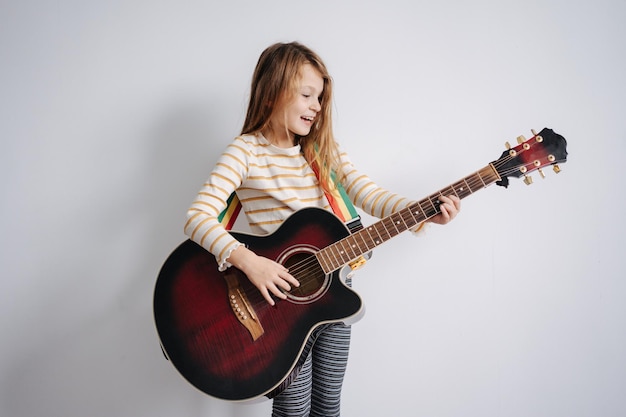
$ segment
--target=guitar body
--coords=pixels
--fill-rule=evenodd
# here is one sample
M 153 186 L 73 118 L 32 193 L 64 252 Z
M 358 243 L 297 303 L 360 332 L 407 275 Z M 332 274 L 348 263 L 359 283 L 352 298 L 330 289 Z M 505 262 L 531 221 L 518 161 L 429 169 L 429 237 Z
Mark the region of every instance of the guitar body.
M 183 377 L 200 390 L 211 396 L 232 401 L 245 401 L 265 397 L 272 398 L 284 390 L 298 373 L 309 351 L 318 329 L 329 323 L 357 321 L 364 312 L 361 298 L 341 281 L 339 269 L 329 274 L 324 273 L 314 256 L 315 252 L 349 235 L 347 227 L 330 212 L 315 208 L 306 208 L 293 214 L 273 234 L 262 236 L 232 232 L 233 236 L 257 254 L 284 264 L 301 283 L 300 288 L 290 291 L 288 300 L 278 300 L 275 306 L 270 306 L 242 272 L 233 267 L 229 268 L 230 279 L 236 280 L 237 291 L 244 292 L 245 299 L 240 308 L 249 320 L 253 317 L 262 327 L 262 334 L 255 339 L 237 317 L 237 310 L 233 308 L 225 273 L 219 271 L 214 256 L 191 240 L 184 241 L 166 260 L 157 279 L 154 297 L 154 316 L 163 351 Z M 308 265 L 304 271 L 301 266 Z

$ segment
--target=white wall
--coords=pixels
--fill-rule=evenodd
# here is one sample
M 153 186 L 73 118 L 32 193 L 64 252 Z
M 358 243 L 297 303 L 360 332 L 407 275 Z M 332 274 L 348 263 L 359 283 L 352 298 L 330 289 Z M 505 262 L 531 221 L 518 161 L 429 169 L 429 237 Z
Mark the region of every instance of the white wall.
M 326 60 L 336 82 L 336 134 L 357 165 L 384 186 L 418 199 L 474 171 L 501 155 L 503 142 L 547 125 L 568 138 L 570 157 L 561 174 L 553 174 L 529 187 L 516 180 L 508 190 L 493 187 L 464 201 L 463 214 L 448 227 L 432 227 L 425 237 L 402 236 L 380 248 L 354 283 L 369 307 L 365 319 L 355 326 L 351 358 L 343 398 L 344 416 L 626 416 L 626 326 L 625 195 L 620 173 L 625 146 L 626 3 L 617 0 L 432 2 L 420 1 L 217 2 L 187 1 L 25 1 L 0 3 L 0 171 L 2 178 L 0 317 L 0 416 L 268 416 L 269 402 L 252 406 L 233 405 L 208 398 L 184 382 L 159 351 L 151 310 L 152 288 L 163 259 L 183 238 L 184 212 L 221 150 L 241 128 L 252 69 L 262 49 L 276 41 L 302 40 Z

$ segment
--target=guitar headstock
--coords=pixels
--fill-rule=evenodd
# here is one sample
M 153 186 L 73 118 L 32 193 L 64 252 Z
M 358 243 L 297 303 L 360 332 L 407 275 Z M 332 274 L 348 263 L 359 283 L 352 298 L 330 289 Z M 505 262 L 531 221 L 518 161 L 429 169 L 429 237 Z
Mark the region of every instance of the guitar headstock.
M 560 172 L 560 168 L 558 164 L 566 162 L 567 158 L 566 141 L 564 137 L 554 132 L 552 129 L 545 128 L 538 133 L 533 130 L 533 137 L 527 140 L 522 136 L 518 137 L 518 146 L 512 147 L 507 143 L 507 150 L 503 152 L 499 159 L 491 163 L 502 179 L 495 184 L 507 187 L 509 182 L 507 177 L 514 177 L 518 178 L 524 176 L 524 182 L 529 185 L 532 183 L 532 177 L 527 175 L 534 171 L 538 171 L 543 179 L 545 176 L 541 168 L 551 165 L 556 173 Z

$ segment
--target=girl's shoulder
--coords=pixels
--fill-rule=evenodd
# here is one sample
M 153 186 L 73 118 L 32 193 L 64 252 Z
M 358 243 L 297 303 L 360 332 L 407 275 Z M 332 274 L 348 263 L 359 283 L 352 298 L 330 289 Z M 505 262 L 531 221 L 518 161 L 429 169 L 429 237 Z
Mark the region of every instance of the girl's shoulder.
M 264 149 L 269 147 L 272 145 L 260 134 L 245 134 L 238 136 L 234 139 L 233 144 L 239 144 L 240 146 L 244 146 L 249 150 Z
M 233 145 L 244 148 L 253 155 L 260 157 L 276 157 L 280 158 L 287 157 L 297 157 L 301 156 L 301 145 L 296 145 L 289 148 L 283 148 L 275 146 L 261 134 L 246 134 L 235 137 Z
M 266 146 L 263 142 L 262 137 L 255 135 L 251 134 L 237 135 L 226 148 L 226 153 L 237 154 L 242 153 L 251 156 L 258 154 L 258 150 L 263 148 Z
M 240 135 L 235 137 L 231 142 L 231 145 L 246 146 L 244 147 L 257 146 L 258 144 L 258 139 L 255 135 L 247 134 L 243 134 L 245 135 Z

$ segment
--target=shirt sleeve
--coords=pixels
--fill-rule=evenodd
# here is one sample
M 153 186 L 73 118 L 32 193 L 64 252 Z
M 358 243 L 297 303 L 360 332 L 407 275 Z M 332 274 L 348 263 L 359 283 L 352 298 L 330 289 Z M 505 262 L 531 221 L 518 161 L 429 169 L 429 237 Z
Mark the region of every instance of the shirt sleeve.
M 340 156 L 341 165 L 340 169 L 344 175 L 343 185 L 349 197 L 355 206 L 360 208 L 369 215 L 379 218 L 384 218 L 399 210 L 407 207 L 415 202 L 415 201 L 391 192 L 380 187 L 366 175 L 358 171 L 353 164 L 346 153 L 342 152 Z M 422 230 L 425 222 L 423 222 L 411 231 L 416 233 Z
M 229 145 L 219 159 L 209 177 L 200 190 L 187 212 L 187 219 L 184 229 L 185 234 L 192 240 L 200 245 L 215 256 L 220 270 L 224 270 L 231 265 L 225 260 L 230 256 L 231 252 L 241 245 L 224 227 L 217 218 L 227 206 L 227 201 L 230 196 L 241 184 L 247 174 L 248 162 L 251 154 L 242 138 L 238 137 Z

